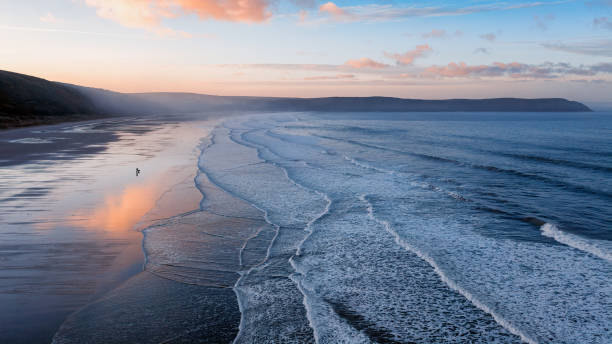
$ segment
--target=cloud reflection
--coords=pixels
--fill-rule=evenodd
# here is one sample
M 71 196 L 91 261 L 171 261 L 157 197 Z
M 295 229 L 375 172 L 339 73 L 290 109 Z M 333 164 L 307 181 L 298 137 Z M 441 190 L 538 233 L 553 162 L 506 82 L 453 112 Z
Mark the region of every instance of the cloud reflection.
M 140 184 L 128 185 L 118 194 L 107 194 L 103 203 L 91 212 L 81 212 L 80 215 L 88 218 L 81 225 L 90 229 L 100 229 L 115 232 L 126 231 L 132 229 L 146 213 L 153 209 L 159 196 L 162 191 L 157 179 L 153 179 Z

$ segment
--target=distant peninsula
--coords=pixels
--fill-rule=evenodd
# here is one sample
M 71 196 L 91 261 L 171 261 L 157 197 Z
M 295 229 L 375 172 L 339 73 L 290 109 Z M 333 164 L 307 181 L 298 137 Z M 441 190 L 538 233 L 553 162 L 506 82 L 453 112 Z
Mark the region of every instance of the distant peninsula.
M 110 116 L 164 114 L 221 111 L 275 111 L 366 112 L 591 112 L 590 108 L 579 102 L 558 98 L 523 99 L 519 98 L 463 99 L 431 100 L 409 99 L 389 97 L 341 97 L 305 98 L 220 96 L 186 93 L 121 93 L 51 81 L 27 75 L 0 70 L 0 128 L 6 128 L 100 118 Z

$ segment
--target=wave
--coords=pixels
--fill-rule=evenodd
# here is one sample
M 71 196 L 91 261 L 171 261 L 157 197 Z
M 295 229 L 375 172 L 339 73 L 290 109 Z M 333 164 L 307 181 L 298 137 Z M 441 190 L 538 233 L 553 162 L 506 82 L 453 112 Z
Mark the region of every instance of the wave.
M 370 144 L 348 139 L 343 139 L 320 135 L 312 135 L 325 139 L 343 142 L 363 147 L 386 151 L 403 155 L 411 156 L 427 160 L 448 163 L 458 166 L 504 174 L 548 183 L 554 186 L 571 190 L 575 192 L 579 192 L 603 197 L 612 199 L 612 193 L 602 190 L 594 189 L 581 185 L 567 182 L 543 176 L 511 169 L 507 169 L 489 165 L 474 164 L 468 162 L 464 162 L 453 159 L 426 154 L 411 152 Z
M 374 221 L 382 225 L 388 233 L 394 237 L 396 243 L 405 249 L 415 254 L 429 264 L 440 278 L 448 287 L 457 292 L 467 299 L 475 306 L 486 313 L 490 314 L 496 322 L 511 333 L 519 337 L 525 342 L 532 344 L 538 343 L 533 339 L 499 314 L 490 307 L 479 300 L 471 293 L 451 279 L 447 275 L 433 258 L 426 253 L 415 247 L 410 244 L 405 240 L 396 232 L 388 221 L 378 219 L 375 215 L 372 203 L 367 199 L 367 195 L 361 195 L 357 197 L 367 205 L 368 216 Z
M 314 318 L 315 312 L 313 311 L 314 295 L 305 288 L 302 282 L 303 276 L 303 272 L 294 258 L 301 255 L 301 251 L 304 243 L 308 240 L 312 233 L 312 225 L 329 214 L 332 201 L 328 195 L 322 192 L 305 186 L 298 182 L 292 177 L 287 169 L 283 166 L 262 156 L 260 150 L 264 149 L 272 154 L 280 157 L 277 153 L 273 152 L 265 146 L 252 142 L 245 138 L 245 135 L 251 131 L 241 133 L 239 137 L 242 143 L 240 143 L 231 137 L 231 130 L 229 138 L 238 144 L 249 144 L 256 149 L 258 158 L 277 167 L 284 172 L 287 179 L 295 186 L 302 189 L 307 192 L 313 192 L 326 201 L 325 207 L 320 213 L 313 216 L 311 220 L 306 223 L 304 230 L 309 233 L 298 243 L 295 253 L 289 258 L 289 262 L 295 273 L 288 277 L 295 283 L 297 288 L 303 296 L 303 304 L 306 311 L 306 316 L 313 333 L 314 339 L 318 344 L 320 336 Z M 269 136 L 270 131 L 266 129 L 265 133 Z
M 587 169 L 608 172 L 612 172 L 612 167 L 581 162 L 554 158 L 523 154 L 508 153 L 489 151 L 494 154 L 498 154 L 504 156 L 519 159 L 521 160 L 534 161 L 551 164 L 582 169 Z
M 612 262 L 612 242 L 605 241 L 601 240 L 589 239 L 573 234 L 562 231 L 556 225 L 549 223 L 544 223 L 540 228 L 542 235 L 553 239 L 558 242 L 582 251 L 596 256 L 602 259 Z
M 287 209 L 278 204 L 270 204 L 258 196 L 238 193 L 234 190 L 237 185 L 228 190 L 207 169 L 213 166 L 200 162 L 200 167 L 216 185 L 262 212 L 265 222 L 276 229 L 274 237 L 266 253 L 265 260 L 258 265 L 240 273 L 240 277 L 233 287 L 236 294 L 241 315 L 238 334 L 233 343 L 247 342 L 262 335 L 261 331 L 250 327 L 257 326 L 270 330 L 276 328 L 271 322 L 268 326 L 252 322 L 259 317 L 257 308 L 275 306 L 277 313 L 282 309 L 288 315 L 296 312 L 282 304 L 291 302 L 291 307 L 298 308 L 297 297 L 301 299 L 301 307 L 305 319 L 293 319 L 300 324 L 292 324 L 294 329 L 302 323 L 312 331 L 310 335 L 315 339 L 318 335 L 313 318 L 314 314 L 311 308 L 312 301 L 301 283 L 302 277 L 293 258 L 299 256 L 301 246 L 312 232 L 311 225 L 328 213 L 331 200 L 324 194 L 298 183 L 284 166 L 277 162 L 277 155 L 265 146 L 249 140 L 248 134 L 262 130 L 262 128 L 239 130 L 224 125 L 226 131 L 218 137 L 226 144 L 252 149 L 252 158 L 258 160 L 258 164 L 241 165 L 241 167 L 262 168 L 266 165 L 277 170 L 276 181 L 285 180 L 288 194 L 298 192 L 326 203 L 321 205 L 321 210 L 307 214 L 297 208 L 287 214 Z M 274 334 L 286 338 L 298 339 L 291 334 L 291 328 Z M 218 170 L 220 178 L 229 177 L 224 168 Z M 287 281 L 299 293 L 293 293 L 287 289 Z M 287 278 L 286 282 L 277 278 L 285 273 Z M 261 281 L 261 276 L 269 275 L 267 282 Z M 278 300 L 268 300 L 271 292 Z M 273 318 L 261 319 L 261 321 L 278 321 Z M 287 264 L 287 270 L 279 268 Z M 307 335 L 302 330 L 300 335 Z M 233 161 L 235 165 L 240 161 Z
M 537 148 L 551 150 L 559 152 L 560 151 L 564 153 L 571 152 L 596 156 L 611 157 L 612 153 L 605 151 L 600 151 L 569 146 L 559 146 L 530 142 L 528 143 L 519 141 L 503 139 L 494 137 L 480 137 L 472 135 L 461 135 L 453 134 L 444 136 L 465 139 L 471 141 L 475 141 L 500 143 L 506 145 L 513 147 L 522 146 L 530 149 Z

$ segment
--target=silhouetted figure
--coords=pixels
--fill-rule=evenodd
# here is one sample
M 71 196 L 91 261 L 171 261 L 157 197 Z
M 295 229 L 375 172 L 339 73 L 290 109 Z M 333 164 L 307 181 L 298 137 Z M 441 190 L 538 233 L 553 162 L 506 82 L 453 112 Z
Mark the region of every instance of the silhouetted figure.
M 136 176 L 139 176 L 140 172 L 140 169 L 138 168 L 136 168 Z

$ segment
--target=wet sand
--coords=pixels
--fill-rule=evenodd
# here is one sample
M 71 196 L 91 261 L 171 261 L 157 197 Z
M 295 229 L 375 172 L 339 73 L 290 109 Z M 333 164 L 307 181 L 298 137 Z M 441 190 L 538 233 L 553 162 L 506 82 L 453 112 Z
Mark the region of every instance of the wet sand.
M 116 118 L 103 120 L 16 129 L 3 131 L 0 141 L 0 303 L 0 343 L 48 343 L 67 316 L 87 304 L 98 299 L 143 270 L 142 234 L 141 230 L 161 219 L 198 209 L 202 195 L 193 185 L 200 138 L 206 135 L 212 122 L 188 122 L 150 118 Z M 134 176 L 136 166 L 143 171 L 139 177 Z
M 70 316 L 64 323 L 54 338 L 54 343 L 79 343 L 88 342 L 99 343 L 229 343 L 237 336 L 241 317 L 238 302 L 233 287 L 240 277 L 240 272 L 260 263 L 265 259 L 268 247 L 274 236 L 274 231 L 265 221 L 258 210 L 221 190 L 208 180 L 205 175 L 198 174 L 198 184 L 203 186 L 204 197 L 200 210 L 171 217 L 145 229 L 144 249 L 147 254 L 147 262 L 145 270 L 99 300 L 84 307 Z
M 89 342 L 98 343 L 189 343 L 193 342 L 230 343 L 238 334 L 241 317 L 239 304 L 233 288 L 243 272 L 263 262 L 266 258 L 268 248 L 275 235 L 275 229 L 266 222 L 259 210 L 219 188 L 202 173 L 198 173 L 196 177 L 200 191 L 204 196 L 198 210 L 177 215 L 157 221 L 143 230 L 145 236 L 143 245 L 147 258 L 145 270 L 99 300 L 87 305 L 69 317 L 54 337 L 54 343 L 78 343 Z M 185 181 L 175 189 L 194 187 L 194 183 Z M 176 189 L 169 194 L 182 195 Z

